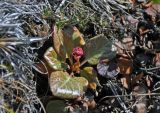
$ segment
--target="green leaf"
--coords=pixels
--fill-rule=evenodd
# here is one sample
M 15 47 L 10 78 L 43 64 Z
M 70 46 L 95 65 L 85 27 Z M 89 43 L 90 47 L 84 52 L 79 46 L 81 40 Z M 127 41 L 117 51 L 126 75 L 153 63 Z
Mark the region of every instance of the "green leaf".
M 66 106 L 64 101 L 62 100 L 51 100 L 53 101 L 49 101 L 46 107 L 46 112 L 49 113 L 68 113 L 66 109 Z
M 57 26 L 54 26 L 54 30 L 53 37 L 54 48 L 56 52 L 58 55 L 59 56 L 65 61 L 66 59 L 66 52 L 65 48 L 63 44 L 63 37 L 62 30 L 57 28 Z
M 82 70 L 81 71 L 80 73 L 81 77 L 87 78 L 86 79 L 88 80 L 90 88 L 95 89 L 96 89 L 96 86 L 99 85 L 100 87 L 100 85 L 99 81 L 97 77 L 97 72 L 92 68 L 94 67 L 86 67 Z M 95 85 L 94 86 L 94 84 L 95 84 Z
M 43 17 L 50 17 L 52 14 L 52 12 L 50 8 L 48 7 L 47 7 L 43 9 L 42 13 Z
M 98 64 L 99 60 L 104 59 L 109 59 L 109 60 L 115 57 L 116 56 L 116 52 L 111 50 L 112 48 L 112 41 L 111 41 L 104 36 L 102 35 L 98 35 L 98 36 L 91 38 L 86 44 L 84 49 L 85 53 L 85 59 L 86 57 L 85 61 L 86 59 L 90 64 L 94 65 Z
M 47 49 L 46 53 L 45 51 L 44 57 L 47 62 L 52 69 L 57 70 L 66 70 L 68 66 L 64 61 L 60 58 L 52 47 L 48 48 L 50 49 Z
M 81 34 L 77 28 L 72 26 L 67 26 L 63 28 L 63 38 L 64 42 L 63 42 L 67 52 L 68 56 L 69 56 L 69 58 L 72 53 L 73 48 L 78 47 L 76 46 L 81 46 L 85 44 L 85 42 Z
M 12 107 L 7 104 L 9 103 L 6 103 L 1 107 L 5 109 L 6 113 L 14 113 L 14 111 Z
M 152 3 L 159 4 L 160 4 L 160 0 L 151 0 L 154 2 Z
M 49 82 L 52 93 L 55 96 L 61 98 L 73 99 L 83 95 L 84 94 L 85 88 L 88 84 L 88 82 L 85 78 L 81 77 L 71 77 L 67 72 L 59 71 L 54 71 L 56 72 L 52 72 L 50 78 Z

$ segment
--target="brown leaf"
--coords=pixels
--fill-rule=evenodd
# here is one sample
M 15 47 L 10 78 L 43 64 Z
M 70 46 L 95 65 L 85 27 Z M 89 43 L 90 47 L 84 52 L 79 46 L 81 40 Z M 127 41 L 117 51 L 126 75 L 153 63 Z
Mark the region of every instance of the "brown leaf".
M 137 75 L 132 79 L 132 85 L 133 85 L 138 81 L 144 76 L 144 73 L 142 72 Z
M 115 42 L 114 45 L 115 45 L 117 50 L 117 54 L 125 57 L 129 57 L 128 53 L 127 52 L 133 53 L 132 52 L 135 48 L 133 40 L 131 36 L 126 36 L 128 37 L 123 38 L 122 42 L 120 41 Z
M 142 3 L 142 7 L 144 8 L 148 8 L 152 7 L 153 3 L 151 0 L 150 2 L 144 3 Z
M 42 59 L 42 61 L 38 63 L 36 63 L 34 64 L 37 69 L 34 69 L 37 71 L 42 74 L 47 74 L 48 76 L 46 77 L 50 77 L 49 76 L 54 70 L 50 67 L 45 59 Z M 43 63 L 42 64 L 42 62 L 43 62 Z
M 150 88 L 153 83 L 153 78 L 151 76 L 147 75 L 145 78 L 148 88 L 149 86 Z
M 88 108 L 90 109 L 94 109 L 96 106 L 96 102 L 93 100 L 89 101 L 87 101 Z
M 124 46 L 124 49 L 129 50 L 133 50 L 134 48 L 134 47 L 133 43 L 134 45 L 132 37 L 128 36 L 129 37 L 123 38 L 122 42 Z
M 156 53 L 155 57 L 153 59 L 153 64 L 156 66 L 160 66 L 160 53 Z
M 127 90 L 130 86 L 131 78 L 130 74 L 132 73 L 133 69 L 132 61 L 129 59 L 127 59 L 122 57 L 118 59 L 117 62 L 118 66 L 120 70 L 120 74 L 124 75 L 123 76 L 121 79 L 121 80 L 123 87 L 127 88 Z
M 150 7 L 145 10 L 147 14 L 153 16 L 151 17 L 156 17 L 156 15 L 160 13 L 160 4 L 152 4 Z
M 129 1 L 131 4 L 135 4 L 136 2 L 136 0 L 129 0 Z
M 133 70 L 133 65 L 131 60 L 129 59 L 127 59 L 122 57 L 118 59 L 117 58 L 117 62 L 119 69 L 120 67 L 120 74 L 127 75 L 131 74 Z
M 92 88 L 90 89 L 96 90 L 97 86 L 98 85 L 94 82 L 91 82 L 88 84 L 88 88 Z
M 122 75 L 124 76 L 120 79 L 122 84 L 124 88 L 128 89 L 130 86 L 131 79 L 130 75 Z

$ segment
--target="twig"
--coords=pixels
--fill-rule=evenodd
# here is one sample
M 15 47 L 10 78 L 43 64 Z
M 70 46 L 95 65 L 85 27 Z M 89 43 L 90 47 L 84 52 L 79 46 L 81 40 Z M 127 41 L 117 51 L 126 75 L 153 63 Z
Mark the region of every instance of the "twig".
M 66 0 L 63 0 L 60 4 L 58 8 L 56 9 L 55 13 L 59 13 L 60 12 L 60 8 L 65 4 Z
M 126 113 L 130 113 L 130 111 L 126 106 L 125 104 L 120 97 L 121 96 L 117 96 L 116 98 L 121 106 L 124 110 Z M 114 84 L 113 85 L 112 81 L 109 80 L 109 84 L 110 88 L 114 94 L 115 95 L 117 95 L 118 94 L 116 90 L 115 91 L 116 88 Z
M 87 61 L 88 60 L 86 60 L 82 61 L 82 63 L 80 65 L 80 67 L 84 65 Z
M 139 68 L 142 70 L 146 71 L 150 71 L 158 69 L 160 69 L 160 67 L 155 67 L 151 68 Z
M 17 27 L 21 25 L 21 23 L 12 24 L 10 23 L 8 24 L 4 23 L 0 23 L 0 27 Z
M 105 99 L 110 98 L 124 97 L 137 96 L 159 96 L 160 94 L 160 93 L 148 93 L 146 94 L 137 94 L 123 95 L 116 95 L 106 96 L 100 99 L 99 102 L 100 102 Z

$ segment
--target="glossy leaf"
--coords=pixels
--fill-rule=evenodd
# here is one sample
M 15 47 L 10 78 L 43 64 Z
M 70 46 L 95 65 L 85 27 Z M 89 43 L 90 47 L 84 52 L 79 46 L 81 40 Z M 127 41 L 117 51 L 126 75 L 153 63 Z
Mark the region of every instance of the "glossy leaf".
M 86 60 L 91 64 L 95 65 L 96 63 L 97 65 L 100 60 L 101 59 L 111 59 L 115 57 L 116 53 L 116 52 L 111 50 L 112 48 L 112 41 L 111 41 L 104 36 L 102 35 L 98 35 L 100 36 L 97 36 L 89 40 L 89 43 L 88 41 L 85 47 L 85 50 L 84 51 Z
M 97 72 L 92 68 L 94 67 L 86 67 L 82 70 L 81 71 L 80 73 L 81 77 L 85 77 L 88 81 L 89 83 L 89 87 L 92 89 L 96 89 L 97 85 L 99 85 L 100 87 L 100 85 L 99 81 L 97 77 Z
M 78 47 L 76 46 L 81 46 L 85 44 L 85 42 L 81 34 L 77 28 L 72 26 L 66 26 L 65 28 L 64 26 L 63 34 L 63 38 L 64 42 L 63 42 L 67 52 L 68 56 L 70 56 L 72 52 L 73 48 Z
M 49 113 L 68 113 L 65 107 L 66 107 L 65 102 L 62 100 L 51 100 L 53 101 L 49 101 L 46 107 L 46 112 Z
M 54 30 L 53 37 L 54 48 L 57 54 L 65 61 L 66 57 L 66 52 L 65 48 L 63 44 L 63 37 L 62 30 L 57 28 L 57 26 L 54 26 Z
M 52 69 L 57 70 L 63 70 L 67 69 L 68 65 L 64 62 L 63 61 L 57 54 L 53 48 L 51 46 L 46 52 L 44 55 L 44 57 L 47 62 Z
M 54 71 L 56 72 L 52 72 L 52 74 L 51 74 L 49 82 L 51 90 L 53 95 L 60 98 L 64 98 L 73 99 L 83 95 L 85 90 L 85 88 L 88 84 L 88 81 L 83 77 L 71 77 L 67 72 L 59 71 Z

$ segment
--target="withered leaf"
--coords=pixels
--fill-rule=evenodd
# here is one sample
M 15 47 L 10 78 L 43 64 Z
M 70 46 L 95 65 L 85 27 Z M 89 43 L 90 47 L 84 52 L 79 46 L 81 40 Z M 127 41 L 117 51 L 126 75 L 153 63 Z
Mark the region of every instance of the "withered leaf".
M 118 59 L 117 58 L 117 62 L 119 69 L 120 67 L 120 74 L 128 75 L 132 73 L 133 69 L 133 65 L 131 60 L 129 59 L 127 59 L 122 57 Z
M 160 66 L 160 53 L 156 53 L 155 57 L 153 59 L 153 64 L 156 66 Z
M 120 70 L 120 74 L 124 75 L 123 76 L 121 79 L 121 80 L 123 87 L 127 88 L 127 90 L 130 86 L 131 78 L 130 74 L 132 73 L 133 69 L 132 61 L 129 59 L 127 59 L 122 57 L 118 59 L 117 58 L 117 63 Z
M 140 78 L 141 80 L 144 75 L 144 73 L 142 72 L 138 74 L 132 79 L 132 85 L 134 85 L 138 80 L 139 82 Z
M 150 87 L 153 85 L 153 78 L 151 76 L 147 75 L 145 78 L 147 86 Z
M 147 14 L 153 16 L 151 17 L 156 17 L 156 15 L 160 13 L 160 4 L 152 4 L 150 7 L 145 10 Z
M 130 75 L 126 74 L 128 75 L 122 75 L 124 76 L 120 79 L 123 86 L 123 87 L 127 89 L 131 87 L 130 86 L 131 79 Z

